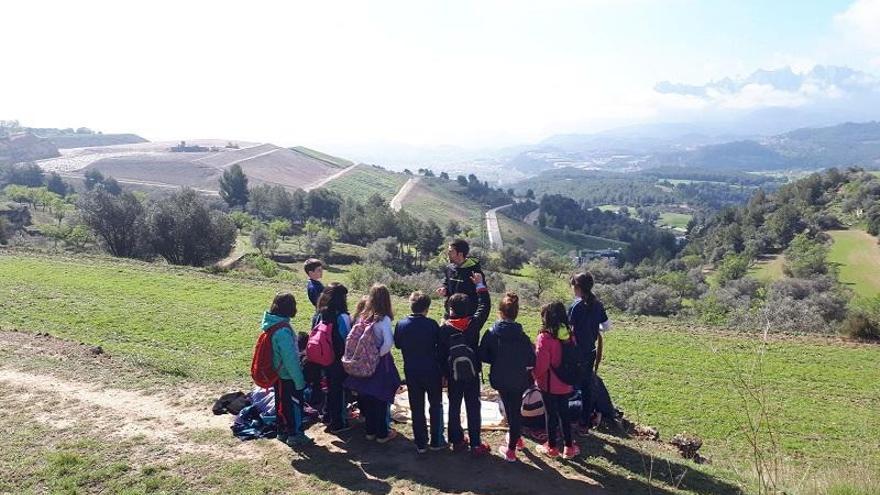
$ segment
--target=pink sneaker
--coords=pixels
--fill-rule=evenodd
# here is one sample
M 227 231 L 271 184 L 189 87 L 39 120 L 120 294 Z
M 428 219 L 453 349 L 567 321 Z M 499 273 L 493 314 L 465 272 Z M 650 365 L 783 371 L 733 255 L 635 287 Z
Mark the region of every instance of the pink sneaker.
M 546 443 L 538 446 L 537 448 L 538 452 L 549 457 L 554 458 L 560 455 L 559 451 L 555 447 L 551 447 Z
M 471 447 L 470 452 L 473 457 L 483 457 L 489 455 L 491 452 L 491 447 L 487 444 L 484 443 L 475 447 Z
M 574 444 L 570 447 L 565 447 L 562 456 L 565 459 L 572 459 L 580 454 L 580 447 L 576 444 Z
M 499 447 L 498 450 L 502 457 L 508 462 L 513 463 L 519 461 L 516 454 L 516 450 L 510 450 L 506 444 Z
M 525 445 L 522 436 L 520 436 L 516 444 L 516 449 L 520 451 L 525 450 Z M 505 445 L 509 445 L 509 433 L 507 433 L 505 437 Z

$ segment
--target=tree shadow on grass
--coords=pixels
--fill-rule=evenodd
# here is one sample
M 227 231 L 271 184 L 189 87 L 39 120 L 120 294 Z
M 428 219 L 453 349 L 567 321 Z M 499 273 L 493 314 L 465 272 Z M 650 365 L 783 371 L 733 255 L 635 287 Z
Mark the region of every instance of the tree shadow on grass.
M 347 441 L 333 440 L 334 451 L 322 446 L 312 447 L 291 462 L 293 469 L 346 489 L 380 495 L 406 488 L 407 483 L 449 493 L 467 492 L 484 495 L 506 494 L 559 493 L 585 494 L 594 493 L 635 493 L 672 494 L 675 490 L 659 486 L 657 482 L 652 486 L 642 479 L 587 463 L 583 458 L 570 461 L 546 461 L 528 450 L 521 455 L 522 460 L 529 459 L 531 463 L 507 463 L 497 455 L 476 459 L 465 453 L 431 452 L 419 455 L 410 441 L 402 438 L 385 445 L 367 441 L 357 432 L 346 437 Z M 589 442 L 594 444 L 587 455 L 603 457 L 633 473 L 644 477 L 642 456 L 636 450 L 621 444 L 614 444 L 614 453 L 608 453 L 599 442 Z M 738 493 L 736 488 L 689 469 L 686 478 L 688 488 L 708 493 Z M 681 473 L 686 467 L 676 464 L 675 473 Z M 699 476 L 694 480 L 688 480 L 687 476 Z

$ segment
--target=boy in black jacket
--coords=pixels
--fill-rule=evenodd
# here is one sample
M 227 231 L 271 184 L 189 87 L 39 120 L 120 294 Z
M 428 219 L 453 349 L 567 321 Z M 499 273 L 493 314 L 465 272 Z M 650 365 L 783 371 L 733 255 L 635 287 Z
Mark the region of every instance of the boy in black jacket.
M 454 294 L 448 299 L 449 314 L 440 330 L 439 351 L 441 362 L 448 364 L 444 367 L 448 382 L 449 409 L 448 414 L 449 438 L 455 451 L 464 450 L 467 446 L 461 425 L 460 412 L 462 399 L 466 404 L 470 448 L 471 454 L 477 457 L 489 454 L 491 450 L 489 446 L 480 441 L 481 414 L 480 393 L 480 362 L 478 356 L 478 344 L 480 332 L 488 317 L 491 303 L 489 294 L 481 274 L 475 272 L 470 279 L 476 288 L 477 308 L 473 315 L 469 315 L 471 304 L 468 296 L 464 294 Z
M 429 296 L 417 291 L 411 294 L 410 299 L 412 314 L 396 323 L 394 334 L 395 346 L 402 351 L 408 396 L 412 415 L 413 433 L 418 453 L 424 453 L 428 450 L 441 450 L 447 447 L 443 434 L 444 429 L 442 395 L 442 369 L 438 357 L 438 351 L 440 328 L 436 321 L 426 316 L 431 303 Z M 429 402 L 430 424 L 430 445 L 425 415 L 425 395 Z

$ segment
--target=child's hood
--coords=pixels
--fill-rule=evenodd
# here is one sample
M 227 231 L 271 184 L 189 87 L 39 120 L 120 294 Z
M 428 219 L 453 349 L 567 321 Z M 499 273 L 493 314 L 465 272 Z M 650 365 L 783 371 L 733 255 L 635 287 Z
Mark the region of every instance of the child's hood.
M 491 332 L 502 338 L 507 338 L 516 336 L 523 332 L 522 326 L 517 322 L 505 320 L 500 320 L 495 322 L 490 331 Z
M 266 331 L 271 327 L 281 322 L 289 322 L 291 318 L 282 317 L 266 311 L 263 316 L 261 327 L 262 331 Z

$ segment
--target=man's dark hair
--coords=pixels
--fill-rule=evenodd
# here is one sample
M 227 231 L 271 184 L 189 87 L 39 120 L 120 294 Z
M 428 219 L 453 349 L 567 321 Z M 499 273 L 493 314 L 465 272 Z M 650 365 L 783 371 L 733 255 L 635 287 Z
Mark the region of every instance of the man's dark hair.
M 469 244 L 466 240 L 462 239 L 454 239 L 449 245 L 458 252 L 466 256 L 469 254 Z
M 429 309 L 431 304 L 431 300 L 429 296 L 419 291 L 414 291 L 411 295 L 409 299 L 411 306 L 411 310 L 413 314 L 419 314 L 423 313 Z
M 304 264 L 304 270 L 306 274 L 310 273 L 319 267 L 323 266 L 323 262 L 320 260 L 315 258 L 311 258 L 306 260 Z
M 450 316 L 455 317 L 462 317 L 468 315 L 471 307 L 470 300 L 467 294 L 457 293 L 450 296 L 447 302 L 450 312 Z
M 274 298 L 269 312 L 277 316 L 291 318 L 295 316 L 297 311 L 296 308 L 296 302 L 294 296 L 288 292 L 282 292 L 276 294 Z

